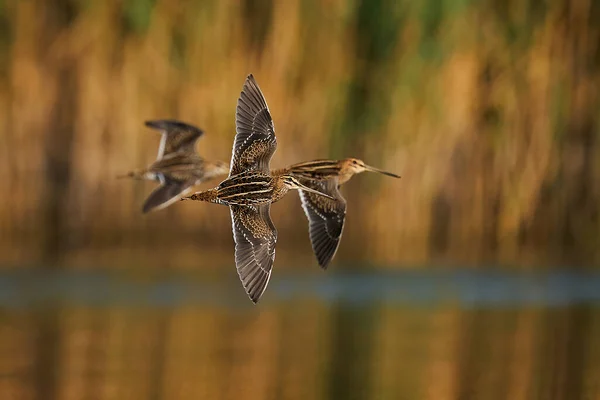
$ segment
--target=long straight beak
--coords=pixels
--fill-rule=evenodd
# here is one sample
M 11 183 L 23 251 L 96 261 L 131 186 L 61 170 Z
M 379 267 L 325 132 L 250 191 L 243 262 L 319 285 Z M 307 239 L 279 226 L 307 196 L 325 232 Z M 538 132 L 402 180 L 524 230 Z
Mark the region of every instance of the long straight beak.
M 335 200 L 335 198 L 329 195 L 319 191 L 311 188 L 301 184 L 299 186 L 300 190 L 301 189 L 308 192 L 311 192 L 316 194 L 330 199 Z
M 396 178 L 400 178 L 402 177 L 393 173 L 382 170 L 368 165 L 364 165 L 365 169 L 368 171 L 374 172 L 389 176 Z
M 143 176 L 145 175 L 145 171 L 141 170 L 134 170 L 124 174 L 118 175 L 116 179 L 131 178 L 135 180 L 144 180 Z

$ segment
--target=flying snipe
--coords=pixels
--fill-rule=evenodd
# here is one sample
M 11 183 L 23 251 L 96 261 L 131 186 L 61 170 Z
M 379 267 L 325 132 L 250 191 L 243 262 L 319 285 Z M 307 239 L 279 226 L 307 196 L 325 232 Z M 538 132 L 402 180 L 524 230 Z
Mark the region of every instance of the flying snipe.
M 294 176 L 284 172 L 278 173 L 271 173 L 269 165 L 277 146 L 273 122 L 265 99 L 253 76 L 248 75 L 237 103 L 236 114 L 236 135 L 232 152 L 230 176 L 215 188 L 193 194 L 185 199 L 211 202 L 230 206 L 232 227 L 235 244 L 235 259 L 237 271 L 246 292 L 253 302 L 257 303 L 266 288 L 270 278 L 275 255 L 275 246 L 277 239 L 277 231 L 270 217 L 270 204 L 279 200 L 291 189 L 300 189 L 313 195 L 333 198 L 304 185 Z
M 162 132 L 162 136 L 156 161 L 146 169 L 133 171 L 120 177 L 130 177 L 135 179 L 156 180 L 162 184 L 150 194 L 143 206 L 143 212 L 165 208 L 190 191 L 193 186 L 222 175 L 226 175 L 228 171 L 228 165 L 220 161 L 206 161 L 195 150 L 195 145 L 198 139 L 203 135 L 203 131 L 195 126 L 176 120 L 157 120 L 153 121 L 146 121 L 144 125 Z
M 299 193 L 302 205 L 309 222 L 309 234 L 313 250 L 320 266 L 325 269 L 333 258 L 338 248 L 345 220 L 346 208 L 346 202 L 339 190 L 340 186 L 349 180 L 353 175 L 367 171 L 375 172 L 398 178 L 398 175 L 366 165 L 362 160 L 350 158 L 339 160 L 316 160 L 296 164 L 273 172 L 277 174 L 287 173 L 296 177 L 306 186 L 323 193 L 330 195 L 334 199 L 330 199 L 300 190 Z

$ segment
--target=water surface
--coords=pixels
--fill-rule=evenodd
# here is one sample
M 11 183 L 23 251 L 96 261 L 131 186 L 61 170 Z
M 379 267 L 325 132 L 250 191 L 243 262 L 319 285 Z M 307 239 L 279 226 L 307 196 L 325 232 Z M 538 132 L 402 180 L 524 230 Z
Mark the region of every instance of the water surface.
M 394 272 L 344 272 L 342 267 L 326 273 L 276 273 L 258 307 L 248 301 L 235 275 L 217 276 L 157 274 L 146 276 L 99 272 L 53 272 L 29 270 L 3 273 L 0 277 L 0 399 L 447 399 L 600 399 L 600 274 L 556 270 L 545 273 L 512 273 L 503 271 L 437 270 Z

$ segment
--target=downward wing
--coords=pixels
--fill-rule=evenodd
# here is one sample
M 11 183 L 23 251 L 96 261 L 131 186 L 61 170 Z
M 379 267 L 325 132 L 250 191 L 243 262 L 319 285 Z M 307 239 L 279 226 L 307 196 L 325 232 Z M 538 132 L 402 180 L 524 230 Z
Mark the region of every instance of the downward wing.
M 336 253 L 342 233 L 345 219 L 346 209 L 346 202 L 339 191 L 337 178 L 332 178 L 325 181 L 304 181 L 303 183 L 312 188 L 334 197 L 335 201 L 303 190 L 299 190 L 300 199 L 305 213 L 309 221 L 309 233 L 312 247 L 319 264 L 323 268 L 325 269 Z
M 252 302 L 257 303 L 265 290 L 270 278 L 275 255 L 275 246 L 277 238 L 277 232 L 270 217 L 270 204 L 256 206 L 230 206 L 233 233 L 235 244 L 235 259 L 237 271 L 243 285 Z
M 150 121 L 146 121 L 145 125 L 156 130 L 161 131 L 162 136 L 157 157 L 157 161 L 166 156 L 175 152 L 186 153 L 195 153 L 195 145 L 197 140 L 203 135 L 203 131 L 197 127 L 177 120 L 154 120 Z
M 256 170 L 266 173 L 270 172 L 269 166 L 270 160 L 276 149 L 277 145 L 273 122 L 265 99 L 253 75 L 248 75 L 237 103 L 236 114 L 236 135 L 232 152 L 230 176 L 235 175 L 245 170 Z
M 166 180 L 163 184 L 154 190 L 149 196 L 145 202 L 142 209 L 143 213 L 147 213 L 151 211 L 159 210 L 167 207 L 175 202 L 185 195 L 195 183 L 195 181 L 182 181 Z

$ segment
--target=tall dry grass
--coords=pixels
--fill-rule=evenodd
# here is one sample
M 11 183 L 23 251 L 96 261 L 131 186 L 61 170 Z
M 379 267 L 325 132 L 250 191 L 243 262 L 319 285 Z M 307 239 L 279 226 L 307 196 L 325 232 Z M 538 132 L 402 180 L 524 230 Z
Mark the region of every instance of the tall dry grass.
M 600 167 L 598 157 L 600 7 L 592 0 L 536 2 L 456 1 L 439 4 L 403 1 L 315 2 L 304 0 L 247 2 L 229 1 L 140 0 L 72 1 L 6 1 L 0 8 L 2 25 L 0 94 L 1 188 L 5 196 L 0 205 L 1 259 L 5 264 L 45 261 L 58 265 L 129 265 L 132 260 L 171 266 L 208 266 L 230 261 L 231 241 L 228 211 L 223 207 L 182 203 L 145 217 L 139 208 L 154 184 L 114 180 L 117 174 L 152 162 L 159 137 L 142 126 L 145 119 L 177 118 L 196 124 L 208 132 L 198 145 L 202 155 L 228 160 L 234 131 L 235 104 L 245 76 L 252 71 L 268 99 L 280 143 L 272 163 L 275 167 L 307 159 L 352 156 L 403 175 L 400 181 L 372 176 L 358 176 L 342 189 L 348 200 L 348 218 L 338 260 L 393 265 L 431 261 L 543 263 L 573 261 L 587 265 L 598 259 L 598 198 Z M 278 258 L 281 264 L 312 262 L 304 218 L 296 196 L 289 196 L 273 207 L 272 214 L 280 234 Z

